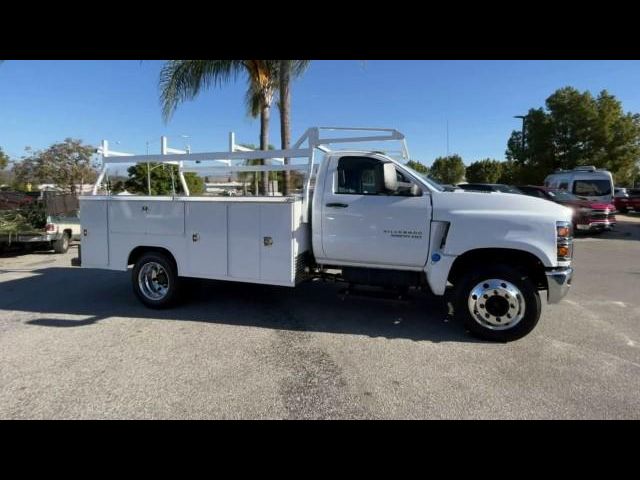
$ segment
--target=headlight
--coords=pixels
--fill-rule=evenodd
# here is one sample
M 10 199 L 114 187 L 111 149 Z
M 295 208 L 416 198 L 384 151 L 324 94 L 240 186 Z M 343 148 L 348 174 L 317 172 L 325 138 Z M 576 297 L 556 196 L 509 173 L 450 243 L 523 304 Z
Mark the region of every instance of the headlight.
M 569 222 L 560 221 L 556 222 L 557 242 L 557 257 L 558 261 L 570 261 L 572 257 L 573 244 L 572 229 L 572 224 Z

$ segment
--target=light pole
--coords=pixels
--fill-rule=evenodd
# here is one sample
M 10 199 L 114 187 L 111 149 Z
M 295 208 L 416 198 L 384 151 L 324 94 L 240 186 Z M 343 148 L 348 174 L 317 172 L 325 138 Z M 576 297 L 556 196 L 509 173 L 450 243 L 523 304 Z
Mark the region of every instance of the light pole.
M 518 115 L 513 117 L 522 119 L 522 131 L 521 146 L 523 154 L 524 156 L 525 144 L 525 131 L 526 125 L 525 123 L 526 119 L 526 115 Z

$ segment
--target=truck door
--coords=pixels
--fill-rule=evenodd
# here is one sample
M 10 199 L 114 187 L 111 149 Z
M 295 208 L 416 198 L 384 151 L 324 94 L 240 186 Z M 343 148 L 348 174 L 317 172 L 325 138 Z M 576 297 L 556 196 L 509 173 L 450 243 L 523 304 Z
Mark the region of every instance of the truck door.
M 328 175 L 325 180 L 322 207 L 322 246 L 326 259 L 333 261 L 385 266 L 424 267 L 427 260 L 431 211 L 430 193 L 420 186 L 412 192 L 411 185 L 415 184 L 408 175 L 396 170 L 400 188 L 395 192 L 386 191 L 384 186 L 383 159 L 364 156 L 344 156 L 330 160 Z

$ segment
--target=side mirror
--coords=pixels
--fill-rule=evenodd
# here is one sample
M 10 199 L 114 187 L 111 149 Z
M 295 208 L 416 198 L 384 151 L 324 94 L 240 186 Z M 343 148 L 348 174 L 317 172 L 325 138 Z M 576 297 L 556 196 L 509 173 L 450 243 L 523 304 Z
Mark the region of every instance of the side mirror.
M 410 195 L 418 197 L 423 195 L 423 191 L 422 190 L 418 185 L 414 184 L 412 184 L 410 191 Z
M 384 185 L 385 190 L 391 192 L 396 192 L 398 189 L 397 175 L 395 166 L 392 162 L 383 163 Z

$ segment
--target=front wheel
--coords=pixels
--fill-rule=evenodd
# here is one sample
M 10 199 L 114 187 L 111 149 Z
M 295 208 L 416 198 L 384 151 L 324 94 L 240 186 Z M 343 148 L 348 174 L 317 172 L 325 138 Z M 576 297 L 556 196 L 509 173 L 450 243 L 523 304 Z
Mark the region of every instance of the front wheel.
M 454 293 L 454 314 L 474 336 L 488 340 L 497 341 L 512 341 L 523 337 L 533 330 L 539 319 L 541 312 L 541 301 L 536 287 L 527 276 L 509 266 L 488 266 L 475 269 L 462 277 L 457 283 Z
M 148 307 L 157 309 L 166 308 L 173 305 L 177 299 L 179 286 L 179 278 L 174 264 L 168 257 L 161 253 L 154 252 L 150 252 L 143 255 L 136 263 L 133 269 L 132 276 L 132 280 L 134 292 L 139 299 Z

